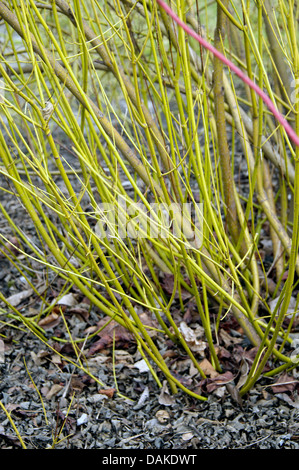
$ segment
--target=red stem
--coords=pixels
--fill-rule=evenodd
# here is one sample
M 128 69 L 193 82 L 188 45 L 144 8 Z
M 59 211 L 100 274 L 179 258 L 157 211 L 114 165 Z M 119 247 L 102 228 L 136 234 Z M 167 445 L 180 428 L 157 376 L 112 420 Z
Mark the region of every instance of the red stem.
M 203 47 L 211 52 L 215 56 L 219 59 L 235 73 L 245 83 L 255 91 L 259 95 L 280 124 L 283 126 L 286 132 L 295 145 L 299 147 L 299 137 L 286 120 L 283 116 L 277 109 L 267 94 L 265 93 L 247 76 L 233 63 L 222 54 L 214 47 L 208 42 L 183 22 L 164 1 L 160 0 L 156 0 L 157 2 L 174 21 L 185 30 L 187 34 L 191 36 L 199 42 Z

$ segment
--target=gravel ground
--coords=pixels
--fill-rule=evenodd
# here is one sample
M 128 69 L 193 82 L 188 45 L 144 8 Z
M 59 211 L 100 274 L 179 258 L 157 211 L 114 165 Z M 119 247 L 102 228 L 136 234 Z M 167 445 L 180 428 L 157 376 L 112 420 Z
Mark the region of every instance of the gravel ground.
M 199 401 L 181 392 L 175 396 L 169 395 L 166 383 L 160 390 L 149 371 L 141 372 L 141 362 L 138 354 L 123 350 L 116 350 L 117 363 L 116 367 L 118 392 L 114 386 L 112 354 L 99 354 L 88 360 L 90 371 L 106 385 L 105 390 L 85 374 L 72 370 L 68 364 L 62 366 L 55 354 L 41 349 L 41 344 L 26 333 L 16 332 L 13 345 L 5 351 L 5 362 L 1 364 L 0 381 L 0 394 L 2 402 L 11 416 L 28 449 L 42 449 L 54 447 L 60 449 L 246 449 L 299 449 L 299 401 L 297 395 L 291 399 L 288 393 L 272 393 L 271 388 L 263 383 L 257 384 L 240 404 L 235 400 L 227 386 L 220 387 L 208 395 L 207 401 Z M 5 413 L 0 410 L 0 448 L 18 448 L 20 444 Z
M 0 338 L 5 337 L 5 353 L 0 362 L 0 399 L 13 421 L 28 449 L 44 449 L 53 447 L 60 449 L 210 449 L 299 449 L 299 423 L 298 372 L 293 370 L 292 375 L 260 380 L 242 401 L 238 398 L 236 385 L 242 375 L 242 364 L 249 364 L 253 351 L 236 330 L 228 316 L 220 337 L 221 358 L 227 383 L 216 384 L 211 376 L 204 382 L 193 369 L 189 359 L 166 342 L 159 345 L 172 371 L 186 387 L 203 394 L 208 400 L 199 401 L 182 392 L 174 396 L 170 395 L 163 377 L 158 374 L 164 386 L 161 390 L 145 366 L 134 343 L 123 332 L 116 337 L 115 351 L 113 356 L 111 341 L 104 336 L 93 344 L 93 355 L 87 347 L 83 363 L 85 370 L 74 368 L 67 360 L 63 360 L 57 351 L 75 362 L 76 358 L 69 344 L 54 343 L 53 336 L 62 338 L 65 333 L 62 321 L 52 318 L 54 324 L 44 325 L 52 350 L 11 319 L 11 325 L 0 325 Z M 39 308 L 19 272 L 0 255 L 0 288 L 3 295 L 11 298 L 20 312 L 27 316 L 36 315 Z M 68 300 L 65 313 L 74 338 L 96 325 L 102 317 L 88 305 L 77 292 L 72 291 Z M 38 239 L 32 231 L 31 222 L 16 199 L 8 192 L 2 192 L 1 201 L 15 222 L 38 244 Z M 20 442 L 4 410 L 0 408 L 0 449 L 11 449 L 20 446 Z M 173 314 L 178 325 L 184 322 L 194 331 L 200 331 L 200 324 L 191 315 L 181 318 L 175 310 Z M 60 292 L 59 279 L 47 278 L 51 283 L 50 300 Z M 10 238 L 10 230 L 4 217 L 0 213 L 0 230 L 6 237 Z M 38 275 L 41 267 L 31 262 L 31 267 Z M 4 187 L 8 183 L 2 180 L 0 186 Z M 40 289 L 44 288 L 42 275 Z M 86 373 L 87 368 L 94 378 Z M 152 321 L 145 316 L 144 321 Z

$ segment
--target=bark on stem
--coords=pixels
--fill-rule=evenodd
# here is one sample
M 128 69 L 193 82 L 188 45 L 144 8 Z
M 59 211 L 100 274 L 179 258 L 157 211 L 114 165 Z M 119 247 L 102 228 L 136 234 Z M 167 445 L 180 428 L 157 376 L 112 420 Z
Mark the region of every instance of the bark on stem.
M 214 69 L 213 80 L 214 78 L 215 114 L 217 131 L 219 155 L 223 184 L 224 199 L 227 211 L 226 218 L 229 230 L 236 244 L 238 241 L 240 231 L 233 188 L 233 183 L 230 153 L 228 143 L 226 128 L 226 126 L 224 92 L 223 79 L 223 62 L 218 58 L 214 56 Z M 222 44 L 224 39 L 225 34 L 226 16 L 218 4 L 217 9 L 217 23 L 215 31 L 214 42 L 215 47 L 223 54 L 223 48 Z M 223 4 L 227 8 L 228 4 L 228 0 L 224 0 Z

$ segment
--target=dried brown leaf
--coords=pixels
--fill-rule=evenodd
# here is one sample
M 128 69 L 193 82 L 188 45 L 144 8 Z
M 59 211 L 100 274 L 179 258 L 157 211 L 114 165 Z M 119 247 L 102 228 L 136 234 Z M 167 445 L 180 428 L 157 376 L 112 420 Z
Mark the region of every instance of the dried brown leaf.
M 87 354 L 87 356 L 91 356 L 96 352 L 101 350 L 112 346 L 114 340 L 116 345 L 126 346 L 133 341 L 133 335 L 125 328 L 121 325 L 120 325 L 115 321 L 113 320 L 97 335 L 100 338 L 92 345 Z M 105 317 L 97 324 L 98 328 L 100 328 L 106 324 L 110 317 Z
M 134 361 L 134 359 L 132 355 L 127 351 L 123 350 L 115 350 L 114 353 L 115 358 L 115 362 L 118 364 L 125 364 L 126 366 L 130 366 Z
M 140 314 L 139 317 L 143 325 L 150 328 L 146 328 L 147 332 L 148 332 L 149 336 L 153 338 L 157 336 L 157 333 L 156 328 L 160 327 L 159 326 L 158 323 L 156 319 L 151 317 L 148 313 L 144 312 Z
M 206 376 L 208 376 L 212 378 L 217 377 L 219 374 L 212 365 L 207 359 L 203 359 L 199 364 L 200 367 Z
M 244 360 L 241 365 L 240 370 L 240 376 L 237 385 L 235 386 L 239 389 L 243 386 L 247 379 L 249 368 L 247 361 Z
M 45 358 L 49 357 L 49 351 L 44 350 L 40 350 L 37 354 L 33 351 L 30 353 L 35 365 L 39 366 L 46 363 L 47 361 L 47 359 Z
M 299 381 L 295 379 L 291 376 L 286 373 L 283 373 L 278 379 L 271 387 L 274 393 L 293 392 L 298 385 Z
M 4 248 L 5 246 L 4 251 L 6 253 L 11 253 L 11 254 L 16 256 L 20 254 L 22 252 L 18 249 L 20 248 L 20 243 L 17 237 L 12 237 L 5 243 Z M 0 253 L 0 258 L 2 258 L 5 256 L 4 254 Z
M 155 416 L 157 416 L 156 417 L 160 424 L 164 424 L 168 422 L 170 420 L 170 416 L 167 410 L 158 410 Z
M 146 402 L 149 397 L 150 396 L 148 387 L 146 386 L 142 393 L 141 394 L 136 405 L 134 407 L 135 410 L 137 410 L 141 408 L 145 405 Z
M 82 317 L 83 320 L 86 321 L 88 320 L 90 314 L 88 309 L 86 308 L 81 307 L 77 306 L 79 307 L 72 307 L 68 309 L 68 313 L 70 314 L 74 314 L 79 316 Z
M 107 396 L 109 398 L 113 398 L 114 394 L 116 390 L 113 388 L 109 388 L 111 389 L 101 389 L 99 390 L 99 394 L 101 394 Z
M 57 305 L 63 305 L 69 307 L 74 307 L 78 304 L 77 295 L 73 293 L 68 293 L 62 297 L 57 301 Z
M 226 348 L 235 344 L 237 344 L 243 341 L 243 338 L 238 337 L 234 337 L 228 333 L 228 332 L 223 329 L 221 329 L 219 333 L 219 335 L 222 340 L 223 341 Z
M 167 385 L 167 381 L 164 381 L 163 384 L 158 400 L 159 402 L 159 404 L 166 406 L 170 406 L 174 404 L 175 404 L 175 398 L 169 393 Z
M 161 285 L 166 293 L 172 296 L 175 285 L 174 284 L 174 275 L 170 273 L 164 273 L 163 278 L 162 282 L 161 280 Z M 181 291 L 179 294 L 178 286 L 176 286 L 175 300 L 176 299 L 177 299 L 181 296 L 182 300 L 186 300 L 192 297 L 192 294 L 185 289 L 181 287 Z
M 30 288 L 14 294 L 10 296 L 5 300 L 14 307 L 16 307 L 22 303 L 23 301 L 28 299 L 33 293 L 33 289 Z
M 182 435 L 181 439 L 184 441 L 188 441 L 192 439 L 194 436 L 195 435 L 191 432 L 187 432 L 183 434 Z
M 185 322 L 181 322 L 179 328 L 180 332 L 184 338 L 189 347 L 193 352 L 202 353 L 202 356 L 207 347 L 207 343 L 199 338 L 201 336 L 202 330 L 200 327 L 195 330 L 191 329 Z
M 254 347 L 249 350 L 246 350 L 244 353 L 244 357 L 250 366 L 252 364 L 255 358 L 258 351 L 258 347 Z M 269 371 L 270 369 L 268 364 L 266 364 L 262 371 L 263 373 Z M 259 364 L 264 355 L 264 352 L 260 357 L 258 364 Z
M 142 359 L 138 361 L 134 363 L 135 364 L 131 367 L 137 368 L 139 368 L 138 369 L 140 373 L 149 372 L 150 370 L 148 366 L 148 365 L 144 359 Z
M 226 388 L 234 400 L 242 407 L 243 403 L 240 393 L 237 387 L 230 383 L 227 383 L 226 386 Z
M 53 311 L 43 319 L 42 318 L 39 322 L 39 326 L 40 326 L 45 330 L 50 329 L 56 326 L 60 323 L 60 319 L 61 319 L 60 315 L 54 311 Z
M 226 371 L 226 372 L 222 374 L 218 374 L 217 376 L 206 379 L 206 388 L 208 393 L 212 392 L 216 389 L 225 385 L 233 380 L 234 378 L 233 374 L 229 371 Z
M 80 393 L 82 392 L 86 385 L 83 381 L 83 379 L 79 377 L 73 376 L 71 379 L 71 390 L 75 392 Z
M 53 385 L 49 391 L 46 396 L 46 399 L 50 400 L 53 396 L 57 395 L 64 387 L 63 385 L 57 384 L 53 384 Z

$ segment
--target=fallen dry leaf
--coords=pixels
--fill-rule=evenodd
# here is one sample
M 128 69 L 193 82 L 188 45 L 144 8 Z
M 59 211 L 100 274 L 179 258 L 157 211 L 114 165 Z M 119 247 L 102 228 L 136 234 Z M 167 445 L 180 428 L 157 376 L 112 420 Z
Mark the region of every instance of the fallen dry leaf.
M 140 359 L 142 360 L 136 362 L 132 367 L 137 368 L 139 368 L 138 369 L 140 373 L 149 372 L 150 369 L 149 368 L 145 360 L 144 359 Z
M 168 422 L 170 418 L 170 416 L 167 410 L 158 410 L 155 416 L 159 422 L 159 423 L 164 424 Z
M 240 389 L 245 383 L 246 382 L 249 370 L 249 368 L 248 363 L 244 360 L 241 365 L 240 370 L 240 376 L 237 385 L 236 384 L 237 389 Z
M 82 392 L 86 385 L 83 381 L 83 379 L 79 377 L 73 376 L 71 379 L 71 385 L 70 383 L 71 389 L 71 390 L 75 392 L 80 393 Z
M 179 330 L 192 352 L 203 353 L 207 347 L 207 343 L 204 341 L 198 338 L 199 334 L 199 331 L 201 335 L 202 330 L 201 328 L 196 330 L 191 329 L 185 322 L 181 322 L 179 328 Z
M 89 419 L 88 415 L 85 413 L 83 413 L 77 420 L 77 426 L 82 426 L 80 425 L 88 423 Z
M 46 395 L 47 395 L 49 391 L 49 387 L 48 386 L 45 386 L 41 387 L 40 391 L 43 396 L 46 397 Z
M 108 356 L 100 354 L 99 354 L 96 356 L 88 359 L 87 364 L 90 371 L 94 374 L 98 372 L 102 365 L 103 364 L 109 360 L 110 360 Z
M 76 428 L 76 419 L 66 415 L 66 414 L 59 410 L 57 410 L 57 416 L 64 424 L 66 430 L 68 434 L 71 434 L 75 432 Z
M 142 408 L 149 397 L 150 396 L 148 387 L 146 386 L 142 393 L 141 394 L 138 400 L 138 403 L 134 407 L 135 410 Z
M 199 365 L 201 369 L 204 373 L 207 376 L 212 377 L 210 378 L 217 377 L 219 374 L 212 365 L 207 359 L 203 359 L 199 364 Z
M 276 395 L 278 396 L 277 397 L 282 400 L 286 401 L 289 405 L 299 410 L 299 402 L 298 397 L 294 400 L 286 393 L 280 393 Z
M 177 352 L 173 350 L 168 350 L 164 353 L 163 353 L 162 357 L 164 358 L 162 359 L 171 358 L 177 357 Z
M 69 314 L 73 314 L 79 316 L 85 321 L 87 321 L 89 317 L 90 314 L 88 309 L 79 306 L 75 306 L 68 309 L 68 312 Z
M 13 435 L 5 433 L 0 432 L 0 438 L 2 439 L 10 445 L 13 445 L 18 447 L 21 448 L 21 443 L 18 438 Z
M 63 355 L 67 355 L 68 356 L 80 354 L 82 353 L 81 349 L 83 346 L 83 344 L 81 343 L 64 343 L 60 348 L 59 352 Z
M 53 354 L 51 357 L 51 362 L 56 365 L 58 366 L 62 366 L 63 362 L 63 361 L 62 357 L 58 354 Z
M 298 385 L 299 381 L 295 379 L 291 376 L 286 373 L 283 373 L 278 379 L 271 387 L 274 393 L 293 392 Z
M 193 321 L 193 306 L 188 306 L 185 312 L 183 317 L 183 321 L 188 325 L 189 324 Z
M 20 243 L 19 241 L 16 237 L 12 237 L 5 243 L 4 248 L 4 253 L 8 253 L 8 252 L 16 256 L 20 254 L 21 253 L 19 249 L 20 247 Z M 5 255 L 1 253 L 0 254 L 0 258 L 3 258 Z
M 174 286 L 174 275 L 170 273 L 164 273 L 163 276 L 163 280 L 161 281 L 161 285 L 163 289 L 167 294 L 171 295 L 173 294 Z M 192 294 L 185 289 L 181 287 L 181 296 L 182 300 L 186 300 L 192 297 Z M 176 286 L 175 300 L 176 298 L 177 300 L 180 296 L 178 288 L 178 286 Z
M 226 371 L 226 372 L 222 374 L 218 374 L 217 376 L 204 379 L 198 384 L 201 388 L 205 389 L 208 393 L 210 393 L 217 389 L 217 388 L 222 387 L 233 380 L 234 378 L 233 374 L 229 371 Z
M 88 336 L 94 333 L 98 330 L 98 326 L 97 325 L 93 325 L 88 327 L 84 330 L 84 335 L 87 336 Z
M 214 390 L 213 393 L 213 394 L 219 398 L 223 398 L 225 396 L 226 392 L 226 386 L 220 386 Z
M 45 364 L 47 361 L 47 359 L 45 358 L 49 357 L 49 351 L 44 350 L 40 350 L 37 354 L 33 351 L 30 353 L 35 365 L 39 366 Z
M 175 370 L 177 373 L 181 374 L 190 369 L 191 359 L 189 358 L 181 360 L 178 357 L 178 360 L 177 360 L 171 364 L 171 369 Z
M 113 398 L 114 394 L 116 390 L 113 388 L 109 388 L 111 389 L 100 389 L 98 393 L 106 396 L 109 398 Z
M 37 416 L 39 414 L 29 409 L 24 409 L 20 406 L 18 406 L 12 410 L 12 413 L 13 415 L 18 417 L 19 418 L 29 418 L 27 417 L 33 418 Z
M 160 327 L 159 326 L 158 323 L 156 319 L 151 317 L 148 313 L 144 312 L 140 314 L 139 317 L 142 323 L 145 327 L 149 327 L 151 328 L 146 328 L 147 332 L 149 335 L 149 336 L 153 338 L 157 336 L 157 333 L 156 328 Z
M 216 349 L 217 355 L 219 359 L 227 359 L 231 358 L 231 352 L 230 352 L 223 346 L 217 346 Z
M 164 381 L 163 384 L 158 400 L 159 402 L 159 404 L 166 406 L 170 406 L 174 404 L 175 404 L 175 398 L 169 393 L 167 385 L 167 381 Z
M 114 340 L 116 345 L 126 346 L 133 341 L 133 335 L 125 328 L 117 323 L 117 322 L 113 320 L 97 335 L 100 338 L 91 346 L 86 356 L 91 356 L 96 352 L 101 350 L 112 346 Z M 100 328 L 106 324 L 110 317 L 105 317 L 97 324 L 98 328 Z
M 59 299 L 56 303 L 58 305 L 64 305 L 68 307 L 73 307 L 77 305 L 78 304 L 77 295 L 73 293 L 68 293 Z
M 57 395 L 64 387 L 63 385 L 58 384 L 54 384 L 49 391 L 46 396 L 46 399 L 50 400 L 53 396 Z
M 183 441 L 187 441 L 191 440 L 194 436 L 195 435 L 191 432 L 187 432 L 181 435 L 183 436 L 181 437 Z
M 10 296 L 6 299 L 8 303 L 12 305 L 13 307 L 17 307 L 20 304 L 25 300 L 29 298 L 33 293 L 34 292 L 33 289 L 30 288 L 17 293 Z
M 234 337 L 228 333 L 228 332 L 223 329 L 221 329 L 219 333 L 219 335 L 222 340 L 223 341 L 226 348 L 232 345 L 240 343 L 243 341 L 243 338 L 238 337 Z
M 193 362 L 193 361 L 190 360 L 189 376 L 192 378 L 193 377 L 199 373 L 198 369 L 195 366 Z
M 250 366 L 252 364 L 255 358 L 258 351 L 258 347 L 253 347 L 249 350 L 245 350 L 244 353 L 244 357 Z M 263 369 L 262 373 L 269 371 L 270 369 L 268 362 Z M 259 364 L 261 360 L 264 356 L 264 353 L 262 353 L 260 359 L 258 363 Z
M 123 364 L 127 366 L 131 366 L 134 361 L 134 359 L 133 357 L 128 351 L 122 350 L 115 350 L 114 352 L 115 362 L 118 364 Z
M 38 324 L 45 330 L 50 329 L 58 325 L 60 321 L 61 318 L 59 314 L 54 311 L 53 311 L 43 319 L 40 320 Z
M 12 412 L 14 411 L 20 407 L 20 405 L 15 403 L 9 403 L 6 405 L 6 409 L 8 412 Z
M 192 385 L 193 381 L 191 377 L 190 376 L 182 375 L 178 373 L 174 370 L 172 373 L 173 377 L 177 379 L 183 386 L 188 388 Z
M 226 386 L 226 388 L 230 394 L 233 399 L 242 407 L 243 403 L 243 401 L 238 388 L 232 384 L 231 383 L 227 383 Z

